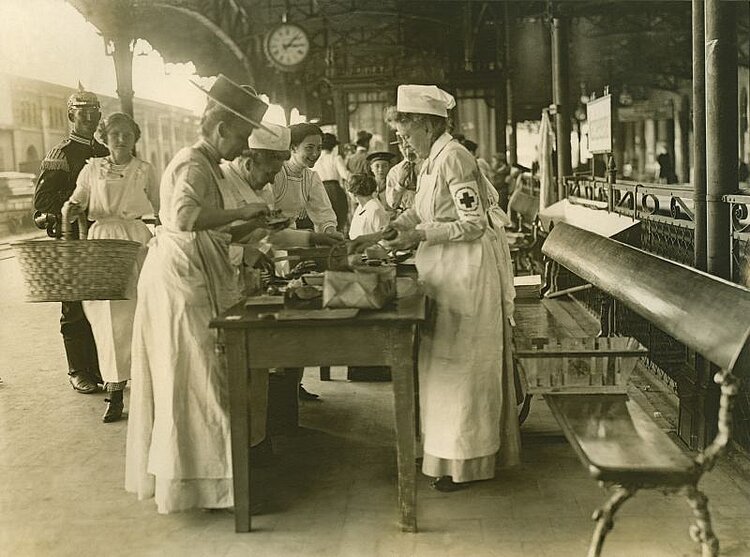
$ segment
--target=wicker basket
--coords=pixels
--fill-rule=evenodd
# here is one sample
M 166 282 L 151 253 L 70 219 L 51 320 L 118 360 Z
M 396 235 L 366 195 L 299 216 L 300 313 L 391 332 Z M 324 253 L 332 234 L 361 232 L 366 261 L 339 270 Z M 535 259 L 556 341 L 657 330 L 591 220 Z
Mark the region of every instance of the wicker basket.
M 19 261 L 26 287 L 26 300 L 30 302 L 63 302 L 89 300 L 112 300 L 125 299 L 136 257 L 142 246 L 137 242 L 127 240 L 105 239 L 82 240 L 70 239 L 70 224 L 65 228 L 64 239 L 51 239 L 22 241 L 11 244 Z M 85 218 L 79 226 L 81 236 L 86 237 Z

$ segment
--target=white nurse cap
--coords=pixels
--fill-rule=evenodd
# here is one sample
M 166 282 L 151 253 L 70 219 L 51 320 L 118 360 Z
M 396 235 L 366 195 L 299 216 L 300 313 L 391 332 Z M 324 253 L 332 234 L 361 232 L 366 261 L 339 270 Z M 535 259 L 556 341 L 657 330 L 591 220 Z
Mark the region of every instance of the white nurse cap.
M 268 130 L 261 128 L 254 129 L 248 140 L 248 147 L 251 149 L 259 149 L 279 151 L 287 151 L 290 149 L 291 133 L 287 127 L 270 123 L 263 123 Z
M 456 105 L 454 97 L 448 93 L 433 85 L 399 85 L 397 95 L 397 112 L 404 112 L 422 114 L 430 114 L 445 117 L 447 117 L 447 110 L 451 109 Z

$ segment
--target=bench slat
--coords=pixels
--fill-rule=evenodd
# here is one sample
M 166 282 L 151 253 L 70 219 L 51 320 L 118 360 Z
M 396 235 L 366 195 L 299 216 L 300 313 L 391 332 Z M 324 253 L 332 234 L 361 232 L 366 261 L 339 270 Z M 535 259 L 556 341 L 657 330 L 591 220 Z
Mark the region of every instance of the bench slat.
M 576 302 L 570 299 L 541 300 L 530 300 L 516 303 L 514 317 L 516 324 L 515 334 L 522 338 L 549 338 L 553 339 L 570 338 L 586 338 L 596 336 L 599 331 L 599 323 Z
M 546 394 L 545 399 L 571 445 L 594 478 L 605 482 L 642 484 L 681 485 L 689 481 L 696 473 L 697 467 L 694 461 L 677 447 L 665 432 L 661 430 L 637 404 L 628 400 L 627 394 L 602 394 L 590 395 Z

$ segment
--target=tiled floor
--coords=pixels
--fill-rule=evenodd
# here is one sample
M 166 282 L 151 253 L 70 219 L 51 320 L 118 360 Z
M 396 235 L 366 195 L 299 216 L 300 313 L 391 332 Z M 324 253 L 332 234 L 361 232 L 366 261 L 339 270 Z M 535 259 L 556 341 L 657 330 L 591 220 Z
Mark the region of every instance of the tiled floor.
M 342 368 L 333 368 L 333 382 L 320 383 L 312 371 L 306 372 L 305 385 L 322 396 L 323 402 L 303 404 L 300 435 L 274 439 L 278 466 L 262 471 L 269 512 L 254 518 L 255 532 L 235 535 L 230 512 L 193 512 L 164 516 L 157 514 L 152 501 L 139 502 L 123 490 L 125 422 L 101 424 L 104 394 L 84 396 L 71 391 L 64 373 L 62 344 L 56 329 L 57 309 L 53 304 L 22 304 L 20 280 L 14 263 L 0 262 L 0 379 L 0 555 L 5 556 L 280 556 L 443 556 L 560 557 L 584 555 L 592 528 L 590 513 L 604 499 L 604 491 L 590 481 L 542 401 L 535 401 L 524 431 L 523 467 L 498 473 L 498 478 L 449 495 L 431 491 L 421 476 L 418 485 L 418 534 L 401 533 L 396 526 L 396 473 L 390 383 L 346 383 Z M 626 504 L 605 547 L 606 557 L 700 556 L 700 551 L 686 533 L 691 513 L 682 496 L 645 492 Z M 750 481 L 723 462 L 701 482 L 711 500 L 715 526 L 722 541 L 722 556 L 750 556 Z

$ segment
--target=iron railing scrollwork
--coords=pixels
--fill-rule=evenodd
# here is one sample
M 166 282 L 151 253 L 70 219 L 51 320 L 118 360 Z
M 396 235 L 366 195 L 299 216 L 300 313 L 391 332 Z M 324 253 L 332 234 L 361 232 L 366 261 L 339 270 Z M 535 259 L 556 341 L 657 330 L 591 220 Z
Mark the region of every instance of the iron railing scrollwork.
M 641 222 L 640 249 L 692 267 L 694 261 L 694 216 L 692 188 L 688 185 L 645 184 L 632 181 L 617 181 L 612 186 L 612 211 Z M 606 312 L 612 327 L 609 333 L 633 336 L 649 349 L 649 355 L 644 361 L 648 370 L 677 394 L 681 381 L 697 385 L 702 383 L 695 359 L 686 347 L 624 306 L 609 298 L 596 288 L 590 288 L 573 294 L 595 317 L 603 319 Z M 724 195 L 724 202 L 730 204 L 732 228 L 726 232 L 731 235 L 732 281 L 750 287 L 750 194 Z M 576 176 L 565 179 L 569 202 L 601 210 L 607 208 L 610 186 L 605 179 L 588 176 Z M 750 451 L 750 379 L 744 379 L 734 410 L 736 429 L 735 441 L 746 451 Z M 557 288 L 562 289 L 581 285 L 584 281 L 564 269 L 560 269 L 556 278 Z

